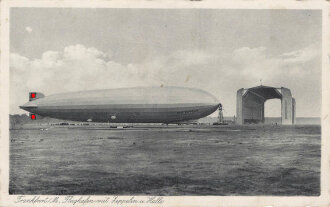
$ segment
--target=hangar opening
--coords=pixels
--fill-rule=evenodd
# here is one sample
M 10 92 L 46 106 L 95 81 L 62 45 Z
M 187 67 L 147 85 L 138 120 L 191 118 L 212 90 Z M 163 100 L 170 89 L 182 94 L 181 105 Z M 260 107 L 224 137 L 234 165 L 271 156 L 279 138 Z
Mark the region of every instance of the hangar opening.
M 265 101 L 264 109 L 265 121 L 264 123 L 267 124 L 273 124 L 271 125 L 280 124 L 281 122 L 281 100 L 279 99 L 269 99 Z
M 288 125 L 295 124 L 296 110 L 295 103 L 295 99 L 293 98 L 289 89 L 283 87 L 279 88 L 270 87 L 266 86 L 259 86 L 251 88 L 245 89 L 243 88 L 238 90 L 237 93 L 236 120 L 237 124 L 265 123 L 265 102 L 270 99 L 281 99 L 281 124 Z

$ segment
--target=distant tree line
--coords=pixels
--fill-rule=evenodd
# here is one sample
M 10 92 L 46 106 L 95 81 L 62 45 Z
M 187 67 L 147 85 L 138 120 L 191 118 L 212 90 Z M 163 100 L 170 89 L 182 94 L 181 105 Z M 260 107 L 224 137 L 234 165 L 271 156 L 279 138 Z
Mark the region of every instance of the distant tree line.
M 35 120 L 31 120 L 29 116 L 30 115 L 24 114 L 12 114 L 14 115 L 9 115 L 9 119 L 10 129 L 17 129 L 22 127 L 22 125 L 27 124 L 33 124 L 50 123 L 54 123 L 61 122 L 60 120 L 49 118 L 48 117 L 42 118 Z
M 9 119 L 10 129 L 19 128 L 20 128 L 20 126 L 31 121 L 29 116 L 25 114 L 16 114 L 12 115 L 9 115 Z

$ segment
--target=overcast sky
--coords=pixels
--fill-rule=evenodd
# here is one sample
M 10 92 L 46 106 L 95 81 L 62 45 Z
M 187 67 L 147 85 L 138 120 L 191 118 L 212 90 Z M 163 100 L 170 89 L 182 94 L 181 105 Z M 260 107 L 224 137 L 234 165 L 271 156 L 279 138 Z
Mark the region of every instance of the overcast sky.
M 13 8 L 10 15 L 10 104 L 10 113 L 25 113 L 17 107 L 28 101 L 28 91 L 38 91 L 46 95 L 70 91 L 141 86 L 180 86 L 198 88 L 210 92 L 224 105 L 225 116 L 236 115 L 236 91 L 241 88 L 247 88 L 259 85 L 261 79 L 263 85 L 290 88 L 297 103 L 297 116 L 321 116 L 321 13 L 317 10 L 235 10 L 203 9 L 76 9 L 22 8 Z M 280 100 L 266 102 L 266 116 L 280 116 Z

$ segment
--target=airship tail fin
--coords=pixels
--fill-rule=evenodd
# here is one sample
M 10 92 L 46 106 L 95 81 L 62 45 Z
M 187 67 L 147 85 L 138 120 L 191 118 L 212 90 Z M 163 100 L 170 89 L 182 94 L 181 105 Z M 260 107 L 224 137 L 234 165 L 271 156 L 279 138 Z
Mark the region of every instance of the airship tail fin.
M 44 94 L 37 92 L 30 92 L 29 95 L 29 101 L 31 101 L 41 98 L 45 97 Z

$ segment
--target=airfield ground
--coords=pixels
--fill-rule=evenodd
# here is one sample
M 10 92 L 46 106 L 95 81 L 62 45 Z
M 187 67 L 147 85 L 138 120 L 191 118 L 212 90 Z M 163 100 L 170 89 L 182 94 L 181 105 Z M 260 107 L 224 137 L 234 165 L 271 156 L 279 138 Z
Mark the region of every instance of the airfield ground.
M 27 127 L 10 131 L 10 186 L 9 190 L 11 194 L 89 194 L 102 195 L 106 194 L 165 195 L 300 195 L 315 196 L 320 194 L 320 150 L 321 134 L 320 126 L 251 126 L 137 126 L 125 129 L 111 129 L 105 126 L 100 127 L 78 126 L 43 126 Z

